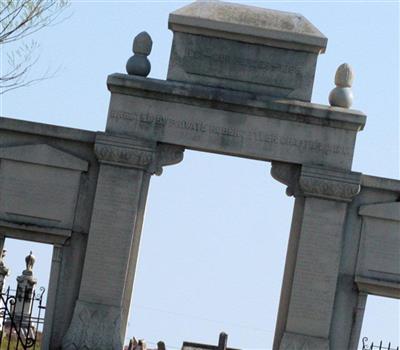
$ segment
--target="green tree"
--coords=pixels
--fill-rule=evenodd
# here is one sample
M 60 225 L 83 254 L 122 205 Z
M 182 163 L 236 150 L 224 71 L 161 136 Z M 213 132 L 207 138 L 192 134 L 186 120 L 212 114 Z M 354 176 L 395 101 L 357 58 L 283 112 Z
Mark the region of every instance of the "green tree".
M 46 72 L 42 75 L 37 77 L 31 77 L 29 74 L 32 68 L 39 59 L 39 44 L 34 40 L 27 40 L 28 37 L 45 27 L 53 25 L 60 20 L 60 16 L 69 5 L 69 0 L 0 0 L 0 58 L 1 62 L 0 77 L 0 94 L 20 87 L 29 85 L 36 81 L 45 79 L 50 76 L 50 72 Z

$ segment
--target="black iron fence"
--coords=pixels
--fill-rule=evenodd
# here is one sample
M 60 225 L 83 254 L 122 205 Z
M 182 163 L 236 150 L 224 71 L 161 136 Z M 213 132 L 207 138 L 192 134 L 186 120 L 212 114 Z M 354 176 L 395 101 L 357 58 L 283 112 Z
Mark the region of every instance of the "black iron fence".
M 39 288 L 37 292 L 31 288 L 17 288 L 17 290 L 12 290 L 9 286 L 6 290 L 1 292 L 0 305 L 0 350 L 6 349 L 11 350 L 40 349 L 41 331 L 44 320 L 45 307 L 43 304 L 44 300 L 43 296 L 45 291 L 43 287 Z
M 363 338 L 362 339 L 362 350 L 399 350 L 399 346 L 396 347 L 391 344 L 390 342 L 386 344 L 386 342 L 384 345 L 383 341 L 381 341 L 378 343 L 370 342 L 372 343 L 368 344 L 368 339 L 369 338 L 365 337 Z

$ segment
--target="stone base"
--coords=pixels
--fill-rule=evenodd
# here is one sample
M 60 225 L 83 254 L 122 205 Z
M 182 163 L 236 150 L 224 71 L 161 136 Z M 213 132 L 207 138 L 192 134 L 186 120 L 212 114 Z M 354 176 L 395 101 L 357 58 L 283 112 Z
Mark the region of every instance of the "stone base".
M 89 350 L 121 350 L 123 345 L 121 337 L 121 309 L 117 307 L 87 302 L 78 300 L 76 304 L 72 320 L 68 331 L 63 340 L 62 345 L 62 350 L 76 350 L 80 349 Z
M 301 335 L 293 333 L 285 332 L 279 347 L 279 350 L 329 350 L 329 339 L 321 338 L 310 336 Z

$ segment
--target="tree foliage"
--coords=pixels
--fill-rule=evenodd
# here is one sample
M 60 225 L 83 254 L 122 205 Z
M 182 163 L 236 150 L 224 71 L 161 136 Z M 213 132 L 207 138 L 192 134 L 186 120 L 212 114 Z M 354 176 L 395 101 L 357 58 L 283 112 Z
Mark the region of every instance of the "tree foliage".
M 29 77 L 30 70 L 39 59 L 38 44 L 35 40 L 26 41 L 26 38 L 45 27 L 53 25 L 60 17 L 60 15 L 68 5 L 68 0 L 0 0 L 0 52 L 1 56 L 0 87 L 0 94 L 16 88 L 29 85 L 34 82 L 48 77 L 48 72 L 41 76 L 37 77 Z

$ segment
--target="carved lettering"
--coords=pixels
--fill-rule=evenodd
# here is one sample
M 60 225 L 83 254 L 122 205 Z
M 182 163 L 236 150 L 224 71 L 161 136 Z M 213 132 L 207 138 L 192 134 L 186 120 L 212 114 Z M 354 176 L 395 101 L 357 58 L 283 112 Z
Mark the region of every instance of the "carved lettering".
M 292 75 L 295 74 L 301 74 L 301 69 L 298 67 L 293 65 L 277 63 L 274 63 L 262 60 L 259 60 L 241 57 L 216 53 L 217 54 L 210 53 L 210 51 L 202 51 L 194 50 L 190 48 L 185 48 L 185 54 L 182 60 L 189 59 L 192 64 L 193 60 L 199 60 L 204 64 L 205 61 L 212 61 L 209 63 L 216 64 L 236 66 L 235 70 L 236 69 L 244 69 L 261 70 L 265 72 L 279 72 L 279 73 Z
M 273 145 L 281 145 L 293 148 L 302 153 L 313 152 L 324 155 L 335 154 L 347 155 L 351 154 L 350 150 L 342 145 L 322 143 L 318 141 L 303 139 L 299 139 L 292 136 L 284 136 L 258 130 L 253 130 L 228 127 L 207 123 L 184 120 L 177 120 L 170 116 L 132 111 L 128 113 L 123 111 L 111 110 L 109 118 L 115 120 L 126 120 L 130 122 L 132 128 L 140 131 L 152 129 L 155 133 L 160 132 L 165 128 L 171 128 L 184 130 L 196 134 L 201 134 L 218 135 L 238 139 L 242 142 L 244 141 L 260 143 L 262 147 L 269 147 Z

